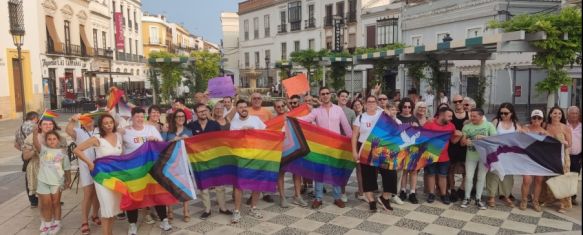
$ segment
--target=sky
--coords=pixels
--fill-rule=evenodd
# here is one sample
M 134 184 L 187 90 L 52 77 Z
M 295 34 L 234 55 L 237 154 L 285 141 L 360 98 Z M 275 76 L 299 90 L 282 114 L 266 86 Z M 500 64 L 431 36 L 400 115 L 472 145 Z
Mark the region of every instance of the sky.
M 220 18 L 220 12 L 236 12 L 237 10 L 239 0 L 142 0 L 142 11 L 154 14 L 161 14 L 166 15 L 167 21 L 175 23 L 180 23 L 186 27 L 192 34 L 203 37 L 206 40 L 219 44 L 222 37 L 222 32 Z

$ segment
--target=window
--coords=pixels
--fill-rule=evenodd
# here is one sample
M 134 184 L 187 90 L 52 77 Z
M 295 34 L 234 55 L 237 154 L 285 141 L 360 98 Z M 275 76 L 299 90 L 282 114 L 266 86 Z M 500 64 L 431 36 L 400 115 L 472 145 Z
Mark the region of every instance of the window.
M 249 22 L 248 20 L 244 20 L 244 40 L 249 40 Z
M 98 48 L 99 47 L 98 44 L 98 33 L 97 29 L 93 29 L 93 46 L 96 52 Z
M 308 42 L 308 48 L 314 50 L 315 50 L 315 39 L 309 39 Z
M 294 41 L 294 51 L 296 52 L 300 51 L 300 41 Z
M 253 19 L 254 27 L 254 39 L 258 39 L 259 37 L 259 21 L 258 17 L 256 17 Z
M 422 36 L 418 35 L 416 36 L 411 36 L 411 45 L 416 46 L 422 45 Z
M 127 10 L 127 12 L 128 26 L 131 30 L 132 26 L 132 23 L 130 15 L 131 15 L 130 12 L 129 6 Z
M 138 30 L 138 24 L 136 12 L 134 9 L 133 15 L 135 26 L 136 33 Z
M 281 59 L 283 60 L 287 60 L 287 43 L 281 43 Z
M 312 4 L 308 6 L 308 19 L 306 23 L 306 28 L 314 28 L 315 26 L 315 20 L 314 16 L 315 12 L 315 6 Z
M 325 6 L 325 19 L 324 26 L 332 26 L 333 14 L 333 5 L 331 4 L 329 4 Z
M 356 4 L 357 6 L 357 1 L 355 0 L 349 0 L 348 3 L 349 7 L 348 14 L 348 22 L 356 22 L 356 14 L 357 10 Z
M 265 37 L 270 37 L 270 17 L 269 15 L 265 15 L 264 18 L 264 29 L 265 29 L 264 31 Z
M 70 54 L 71 52 L 71 43 L 70 26 L 70 22 L 66 20 L 64 22 L 65 43 L 65 50 L 66 54 Z
M 128 39 L 129 44 L 128 42 L 129 46 L 129 53 L 132 54 L 133 50 L 132 44 L 132 40 L 133 39 L 129 38 Z
M 150 31 L 149 29 L 150 35 L 150 44 L 159 44 L 160 42 L 158 32 L 158 27 L 154 26 L 150 26 Z
M 369 48 L 375 48 L 377 44 L 376 43 L 376 25 L 368 25 L 370 26 L 366 26 L 366 47 Z
M 466 37 L 467 38 L 479 37 L 482 36 L 482 31 L 483 33 L 482 27 L 478 27 L 474 28 L 471 28 L 467 30 Z
M 126 24 L 125 21 L 124 10 L 123 5 L 120 5 L 120 12 L 122 16 L 122 25 L 124 28 Z
M 260 54 L 259 52 L 256 52 L 254 53 L 255 57 L 255 68 L 260 68 Z
M 339 16 L 344 17 L 344 1 L 340 2 L 337 2 L 336 5 L 336 15 Z
M 106 31 L 102 31 L 102 44 L 104 49 L 107 49 L 107 36 Z
M 436 36 L 436 41 L 437 43 L 441 43 L 443 42 L 443 38 L 447 36 L 446 35 L 449 33 L 445 32 L 443 33 L 438 33 Z
M 267 61 L 270 61 L 271 57 L 270 52 L 270 50 L 265 50 L 265 59 L 266 57 Z
M 138 45 L 138 41 L 136 38 L 135 43 L 135 54 L 138 55 L 138 47 L 139 49 Z
M 244 58 L 245 68 L 249 68 L 249 53 L 247 52 L 244 53 Z
M 281 11 L 280 14 L 280 25 L 278 27 L 278 33 L 283 33 L 287 32 L 286 16 L 286 12 L 285 11 Z
M 377 47 L 381 47 L 398 42 L 398 19 L 396 18 L 390 18 L 388 19 L 377 20 L 377 31 L 376 33 L 377 37 Z
M 301 29 L 302 12 L 301 9 L 301 1 L 295 1 L 297 2 L 292 2 L 288 4 L 289 19 L 290 25 L 290 31 L 296 31 Z

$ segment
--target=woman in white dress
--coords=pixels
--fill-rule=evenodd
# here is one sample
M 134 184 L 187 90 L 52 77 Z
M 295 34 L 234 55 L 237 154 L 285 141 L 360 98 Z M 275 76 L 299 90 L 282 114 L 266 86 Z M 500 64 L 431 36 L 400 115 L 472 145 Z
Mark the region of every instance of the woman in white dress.
M 122 155 L 122 136 L 117 131 L 114 118 L 108 114 L 104 114 L 98 122 L 98 126 L 100 135 L 92 137 L 75 148 L 74 153 L 85 163 L 92 172 L 94 168 L 94 163 L 84 153 L 85 150 L 93 147 L 96 151 L 96 159 L 113 155 Z M 103 234 L 112 235 L 112 230 L 113 218 L 122 211 L 120 209 L 121 194 L 106 188 L 99 184 L 95 184 L 96 192 L 100 205 L 100 211 L 102 219 L 102 224 Z

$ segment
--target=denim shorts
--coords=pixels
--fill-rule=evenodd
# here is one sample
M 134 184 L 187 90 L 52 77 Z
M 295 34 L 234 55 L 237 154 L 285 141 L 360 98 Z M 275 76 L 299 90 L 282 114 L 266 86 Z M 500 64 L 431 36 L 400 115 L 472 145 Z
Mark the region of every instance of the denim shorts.
M 447 162 L 439 162 L 428 165 L 425 168 L 425 173 L 429 175 L 434 175 L 439 174 L 437 175 L 447 176 L 449 167 L 449 161 Z

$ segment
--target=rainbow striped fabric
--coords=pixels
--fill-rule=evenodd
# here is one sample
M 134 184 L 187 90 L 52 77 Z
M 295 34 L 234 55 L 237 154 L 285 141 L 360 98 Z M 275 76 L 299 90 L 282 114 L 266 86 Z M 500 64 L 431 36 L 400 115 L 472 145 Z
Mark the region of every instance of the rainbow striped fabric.
M 290 172 L 307 178 L 337 186 L 345 186 L 356 164 L 352 156 L 352 152 L 350 138 L 338 134 L 328 130 L 294 118 L 287 118 L 285 132 L 286 138 L 283 151 L 281 168 L 285 171 Z
M 109 110 L 113 109 L 114 106 L 120 101 L 124 94 L 124 91 L 116 87 L 112 87 L 112 88 L 109 95 L 107 103 L 107 106 Z
M 152 176 L 158 183 L 172 194 L 176 198 L 181 201 L 186 201 L 196 199 L 194 183 L 192 176 L 192 171 L 186 150 L 185 145 L 183 140 L 170 142 L 169 146 L 159 155 L 159 159 L 154 164 L 150 172 Z
M 441 152 L 451 137 L 451 132 L 440 132 L 412 126 L 408 124 L 399 125 L 390 117 L 385 113 L 383 113 L 372 130 L 367 140 L 362 146 L 360 152 L 360 163 L 392 170 L 419 170 L 427 165 L 438 161 Z
M 284 128 L 285 124 L 285 118 L 288 117 L 301 117 L 309 114 L 310 113 L 310 109 L 308 105 L 306 104 L 302 104 L 302 105 L 292 110 L 284 115 L 281 115 L 274 118 L 265 122 L 266 125 L 268 130 L 280 131 Z
M 53 120 L 55 118 L 59 117 L 59 114 L 58 114 L 54 111 L 47 109 L 46 109 L 41 116 L 40 120 Z
M 164 155 L 164 151 L 169 151 L 174 149 L 169 147 L 171 143 L 163 142 L 146 142 L 145 144 L 133 152 L 129 154 L 118 156 L 111 156 L 100 158 L 95 161 L 95 167 L 91 174 L 96 182 L 107 188 L 122 194 L 122 199 L 120 207 L 123 210 L 130 210 L 157 205 L 170 205 L 179 202 L 174 196 L 153 178 L 150 172 L 158 159 L 160 155 Z
M 275 192 L 282 153 L 282 149 L 284 136 L 282 132 L 262 130 L 240 130 L 236 131 L 222 131 L 205 133 L 184 140 L 190 160 L 198 188 L 202 189 L 206 189 L 210 187 L 224 185 L 231 185 L 242 190 L 247 190 L 267 192 Z
M 93 125 L 97 125 L 98 121 L 102 115 L 107 114 L 109 114 L 108 113 L 104 111 L 99 111 L 101 112 L 87 113 L 83 114 L 79 117 L 79 121 L 81 124 L 82 125 L 86 125 L 92 122 L 95 124 Z

